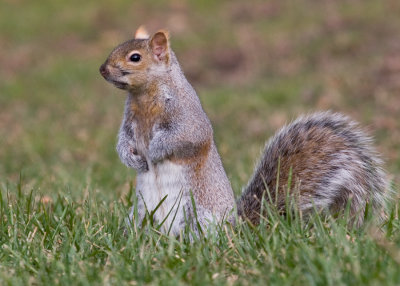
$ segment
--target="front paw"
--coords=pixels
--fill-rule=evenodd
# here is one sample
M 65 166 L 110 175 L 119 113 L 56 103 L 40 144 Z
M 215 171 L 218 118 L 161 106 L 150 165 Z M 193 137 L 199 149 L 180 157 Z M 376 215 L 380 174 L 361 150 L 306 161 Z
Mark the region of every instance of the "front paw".
M 139 172 L 144 172 L 148 171 L 148 165 L 146 159 L 142 156 L 137 154 L 135 150 L 132 147 L 126 146 L 123 147 L 125 148 L 117 148 L 120 159 L 126 166 L 134 169 L 138 171 Z M 121 145 L 118 145 L 118 147 L 121 147 Z
M 160 162 L 172 155 L 172 151 L 167 148 L 160 140 L 152 140 L 149 146 L 149 158 L 153 164 L 159 163 Z
M 145 158 L 139 155 L 135 155 L 131 154 L 132 155 L 128 157 L 125 163 L 126 163 L 127 166 L 132 168 L 138 171 L 139 172 L 145 172 L 149 170 L 147 162 Z

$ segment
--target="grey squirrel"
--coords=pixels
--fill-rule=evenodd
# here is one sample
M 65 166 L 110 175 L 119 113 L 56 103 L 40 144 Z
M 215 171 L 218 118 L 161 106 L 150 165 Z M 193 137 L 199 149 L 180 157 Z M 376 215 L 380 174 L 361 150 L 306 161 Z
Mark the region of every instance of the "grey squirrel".
M 371 144 L 371 139 L 363 133 L 357 124 L 344 115 L 327 112 L 317 113 L 302 117 L 284 127 L 268 142 L 252 177 L 240 198 L 235 202 L 232 188 L 225 172 L 213 138 L 213 130 L 209 119 L 203 110 L 197 94 L 184 76 L 176 57 L 170 47 L 169 36 L 163 29 L 150 37 L 143 28 L 138 28 L 134 38 L 117 46 L 100 68 L 101 75 L 109 82 L 121 89 L 128 91 L 123 119 L 118 136 L 117 150 L 122 162 L 137 171 L 136 188 L 138 222 L 142 221 L 147 211 L 155 210 L 154 219 L 163 223 L 162 231 L 178 236 L 188 223 L 197 231 L 197 227 L 207 228 L 211 223 L 227 220 L 234 222 L 235 210 L 240 218 L 259 224 L 262 198 L 275 204 L 283 210 L 288 189 L 301 211 L 308 212 L 314 208 L 331 211 L 341 211 L 350 203 L 350 213 L 359 225 L 363 220 L 363 212 L 368 201 L 375 211 L 384 204 L 387 184 L 381 161 Z M 290 177 L 293 187 L 287 186 Z M 132 208 L 130 215 L 131 220 L 135 212 Z

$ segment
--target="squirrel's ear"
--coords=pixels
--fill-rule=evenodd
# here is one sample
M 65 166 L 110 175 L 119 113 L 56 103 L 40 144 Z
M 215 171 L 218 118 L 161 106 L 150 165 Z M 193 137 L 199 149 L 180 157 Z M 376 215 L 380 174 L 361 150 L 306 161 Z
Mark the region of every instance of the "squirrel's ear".
M 145 26 L 141 25 L 136 31 L 134 37 L 134 39 L 148 39 L 150 37 L 149 34 L 146 29 Z
M 150 47 L 155 59 L 168 63 L 169 59 L 169 35 L 167 31 L 161 30 L 154 34 L 150 41 Z

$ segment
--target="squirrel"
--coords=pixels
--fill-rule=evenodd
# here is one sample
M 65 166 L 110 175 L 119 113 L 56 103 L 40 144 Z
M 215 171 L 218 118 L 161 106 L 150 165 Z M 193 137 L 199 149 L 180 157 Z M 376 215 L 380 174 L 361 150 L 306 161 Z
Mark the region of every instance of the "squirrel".
M 334 212 L 344 210 L 347 205 L 357 224 L 362 224 L 367 203 L 377 210 L 384 205 L 388 185 L 380 157 L 373 147 L 370 139 L 353 120 L 341 114 L 329 112 L 321 112 L 301 117 L 283 128 L 268 141 L 253 175 L 236 202 L 232 188 L 224 169 L 213 138 L 213 129 L 196 93 L 185 77 L 170 44 L 169 33 L 162 29 L 151 36 L 141 26 L 136 32 L 134 38 L 121 44 L 114 49 L 100 68 L 100 74 L 116 87 L 127 91 L 124 115 L 118 136 L 117 151 L 122 162 L 137 172 L 136 184 L 137 210 L 131 209 L 128 219 L 141 222 L 148 211 L 154 211 L 153 219 L 162 224 L 162 232 L 178 236 L 188 224 L 195 231 L 226 220 L 234 222 L 237 217 L 257 225 L 262 217 L 262 200 L 273 203 L 283 212 L 288 191 L 295 198 L 298 209 L 305 213 L 318 209 Z M 287 186 L 290 179 L 295 187 Z

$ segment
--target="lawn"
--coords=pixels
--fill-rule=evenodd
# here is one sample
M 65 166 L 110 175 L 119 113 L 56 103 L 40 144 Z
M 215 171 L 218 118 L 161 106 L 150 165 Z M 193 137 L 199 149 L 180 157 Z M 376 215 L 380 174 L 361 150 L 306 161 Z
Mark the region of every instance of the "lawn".
M 111 1 L 31 1 L 8 0 L 0 2 L 0 212 L 0 285 L 45 285 L 49 284 L 78 285 L 194 284 L 359 285 L 400 285 L 400 212 L 396 182 L 400 179 L 400 40 L 400 2 L 394 0 L 336 1 Z M 395 191 L 386 220 L 378 225 L 370 222 L 360 229 L 348 229 L 346 221 L 316 216 L 306 223 L 296 216 L 281 217 L 272 209 L 260 227 L 241 225 L 235 228 L 221 226 L 217 233 L 190 243 L 184 238 L 166 237 L 158 233 L 157 226 L 136 227 L 125 232 L 124 219 L 133 199 L 135 174 L 121 163 L 115 150 L 116 136 L 122 117 L 125 94 L 102 80 L 98 69 L 113 48 L 130 37 L 141 23 L 153 32 L 162 27 L 170 30 L 172 46 L 189 80 L 193 84 L 214 127 L 215 139 L 225 167 L 237 197 L 250 176 L 255 162 L 265 141 L 284 124 L 302 113 L 328 109 L 345 113 L 357 120 L 374 136 L 377 148 L 381 152 Z

